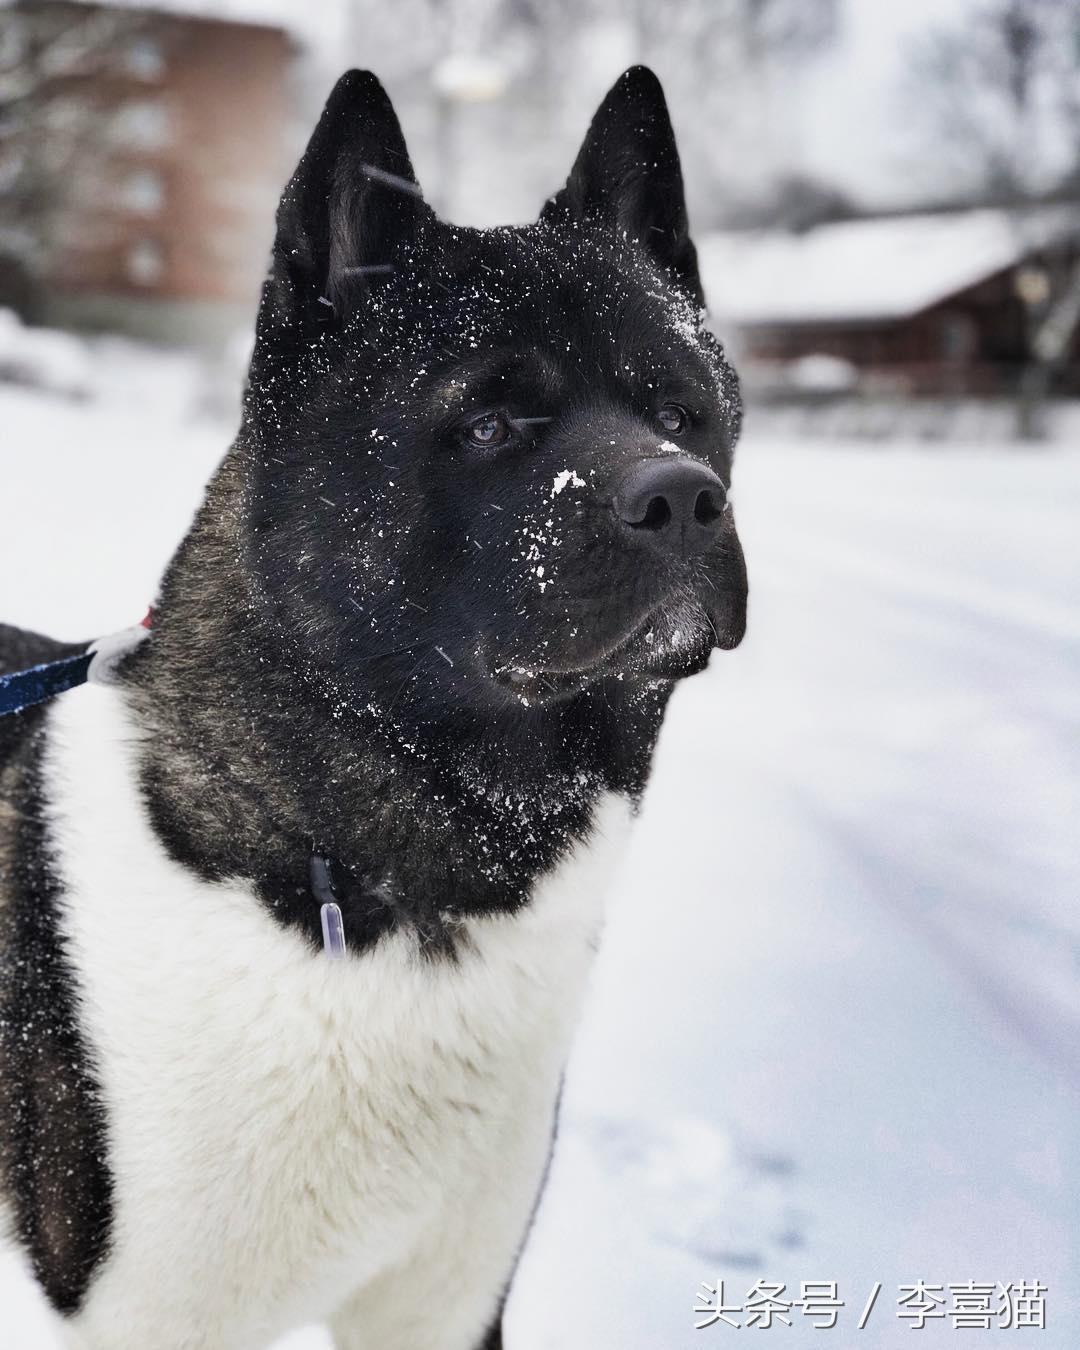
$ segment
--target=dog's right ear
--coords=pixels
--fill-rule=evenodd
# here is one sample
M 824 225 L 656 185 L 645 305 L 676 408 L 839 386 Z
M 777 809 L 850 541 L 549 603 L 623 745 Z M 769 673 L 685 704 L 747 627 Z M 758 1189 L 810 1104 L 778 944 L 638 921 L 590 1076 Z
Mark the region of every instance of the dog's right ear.
M 342 323 L 350 311 L 362 304 L 371 286 L 393 269 L 403 243 L 415 236 L 424 218 L 433 214 L 423 201 L 395 111 L 382 85 L 371 72 L 352 70 L 341 77 L 334 88 L 301 160 L 281 197 L 269 274 L 264 285 L 257 326 L 255 364 L 286 359 L 308 347 L 324 331 Z

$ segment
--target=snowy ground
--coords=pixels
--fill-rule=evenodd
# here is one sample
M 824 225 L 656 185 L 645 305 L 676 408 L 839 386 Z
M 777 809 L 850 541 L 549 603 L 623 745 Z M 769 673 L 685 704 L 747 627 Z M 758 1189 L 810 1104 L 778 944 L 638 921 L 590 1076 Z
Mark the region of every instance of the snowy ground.
M 790 1299 L 804 1280 L 839 1282 L 839 1329 L 823 1342 L 800 1312 L 770 1330 L 777 1345 L 892 1350 L 909 1325 L 895 1316 L 899 1284 L 1039 1280 L 1049 1286 L 1040 1350 L 1074 1350 L 1080 1334 L 1080 845 L 1080 452 L 763 443 L 748 437 L 736 471 L 737 507 L 752 574 L 750 637 L 679 692 L 664 733 L 653 786 L 622 876 L 583 1034 L 574 1059 L 553 1179 L 510 1304 L 508 1350 L 676 1350 L 737 1339 L 725 1324 L 694 1331 L 698 1285 L 724 1277 L 727 1303 L 739 1303 L 757 1278 L 786 1283 Z M 78 638 L 121 627 L 140 615 L 229 430 L 186 417 L 183 371 L 145 362 L 115 376 L 101 401 L 77 406 L 1 387 L 0 618 Z M 47 1350 L 53 1345 L 12 1262 L 0 1266 L 0 1346 Z M 923 1331 L 919 1345 L 968 1344 L 945 1318 Z M 865 1330 L 854 1327 L 876 1281 L 883 1289 Z M 324 1347 L 319 1331 L 293 1339 L 290 1350 Z

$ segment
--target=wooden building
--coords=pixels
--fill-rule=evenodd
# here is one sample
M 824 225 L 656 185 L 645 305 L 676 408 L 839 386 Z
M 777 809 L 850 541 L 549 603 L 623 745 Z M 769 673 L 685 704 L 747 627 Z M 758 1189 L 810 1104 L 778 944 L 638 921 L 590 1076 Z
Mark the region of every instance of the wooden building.
M 1080 255 L 1080 207 L 1054 205 L 1016 211 L 985 209 L 859 219 L 822 225 L 803 233 L 762 232 L 716 234 L 703 238 L 699 249 L 712 326 L 735 350 L 749 385 L 767 397 L 834 390 L 898 395 L 977 396 L 1013 394 L 1028 357 L 1032 293 L 1048 292 L 1052 278 L 1070 273 Z M 1071 353 L 1058 378 L 1060 393 L 1080 394 L 1080 348 L 1074 336 Z

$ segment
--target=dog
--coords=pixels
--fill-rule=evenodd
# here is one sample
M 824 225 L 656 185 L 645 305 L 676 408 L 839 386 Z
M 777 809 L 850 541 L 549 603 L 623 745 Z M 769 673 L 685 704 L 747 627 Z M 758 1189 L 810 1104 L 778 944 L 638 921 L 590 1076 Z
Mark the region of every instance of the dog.
M 604 888 L 644 789 L 665 707 L 676 683 L 743 638 L 748 581 L 728 495 L 741 411 L 736 375 L 703 320 L 703 299 L 672 126 L 656 76 L 636 67 L 617 81 L 597 112 L 566 183 L 531 226 L 475 230 L 443 223 L 423 200 L 392 105 L 372 74 L 352 71 L 338 82 L 281 201 L 238 434 L 163 580 L 149 637 L 119 662 L 112 686 L 89 685 L 0 721 L 2 922 L 0 1125 L 4 1215 L 72 1345 L 84 1350 L 254 1350 L 303 1322 L 327 1322 L 340 1350 L 498 1350 L 503 1302 L 547 1168 L 563 1068 L 600 927 Z M 0 643 L 6 670 L 79 650 L 7 628 Z

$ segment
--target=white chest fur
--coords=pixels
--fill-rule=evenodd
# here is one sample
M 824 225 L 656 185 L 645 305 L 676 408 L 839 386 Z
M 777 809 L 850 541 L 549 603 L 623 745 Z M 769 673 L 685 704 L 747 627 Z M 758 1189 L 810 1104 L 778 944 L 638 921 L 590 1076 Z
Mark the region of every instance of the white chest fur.
M 257 1347 L 297 1321 L 328 1318 L 349 1299 L 366 1332 L 348 1345 L 424 1345 L 423 1305 L 439 1305 L 434 1343 L 471 1350 L 494 1308 L 542 1173 L 559 1078 L 596 939 L 604 890 L 630 815 L 626 801 L 611 796 L 597 809 L 591 839 L 538 885 L 529 907 L 518 916 L 470 921 L 472 947 L 458 964 L 424 962 L 405 936 L 386 940 L 368 954 L 333 963 L 273 922 L 243 884 L 204 884 L 167 858 L 148 825 L 133 783 L 134 728 L 118 691 L 89 687 L 66 696 L 50 711 L 49 786 L 66 895 L 64 925 L 84 997 L 84 1032 L 96 1056 L 107 1110 L 115 1200 L 112 1249 L 74 1326 L 82 1344 L 181 1350 Z

